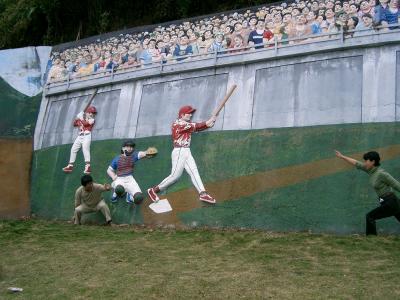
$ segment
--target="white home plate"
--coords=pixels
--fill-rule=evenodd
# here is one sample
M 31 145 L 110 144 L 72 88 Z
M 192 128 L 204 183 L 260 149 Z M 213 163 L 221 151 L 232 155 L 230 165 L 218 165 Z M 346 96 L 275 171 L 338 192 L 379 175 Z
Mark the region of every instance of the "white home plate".
M 172 208 L 168 200 L 167 199 L 163 199 L 149 205 L 150 209 L 151 209 L 156 213 L 163 213 L 167 212 L 172 211 Z

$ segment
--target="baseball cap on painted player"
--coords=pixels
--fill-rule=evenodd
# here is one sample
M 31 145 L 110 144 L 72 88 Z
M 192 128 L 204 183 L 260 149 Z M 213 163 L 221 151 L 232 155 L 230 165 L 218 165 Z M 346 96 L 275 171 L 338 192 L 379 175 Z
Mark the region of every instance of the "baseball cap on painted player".
M 93 106 L 89 106 L 86 110 L 85 112 L 88 113 L 97 114 L 97 111 L 95 107 Z
M 180 117 L 185 114 L 188 114 L 193 113 L 197 110 L 192 107 L 188 105 L 189 106 L 184 106 L 180 108 L 179 113 L 178 117 L 179 116 Z

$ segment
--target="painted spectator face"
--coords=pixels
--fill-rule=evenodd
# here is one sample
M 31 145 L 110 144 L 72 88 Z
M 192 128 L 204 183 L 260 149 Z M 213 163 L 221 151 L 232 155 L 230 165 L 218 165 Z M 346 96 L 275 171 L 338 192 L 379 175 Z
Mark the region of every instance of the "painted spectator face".
M 272 31 L 275 27 L 274 21 L 273 23 L 272 21 L 267 23 L 267 28 Z
M 389 3 L 389 7 L 393 9 L 397 9 L 398 7 L 398 0 L 391 0 Z
M 156 48 L 159 49 L 163 48 L 165 45 L 163 41 L 159 41 L 156 45 Z
M 190 43 L 194 43 L 198 40 L 197 39 L 196 35 L 192 33 L 193 34 L 189 35 L 189 39 Z
M 315 19 L 315 15 L 313 11 L 310 11 L 307 15 L 307 21 L 310 22 L 314 21 Z
M 241 37 L 240 36 L 236 36 L 234 39 L 234 46 L 237 47 L 242 47 L 243 43 L 243 41 Z
M 189 41 L 187 36 L 182 36 L 180 40 L 180 44 L 183 45 L 187 45 Z
M 253 27 L 254 26 L 257 24 L 257 19 L 255 18 L 251 18 L 253 19 L 250 19 L 249 25 Z
M 369 3 L 366 1 L 362 1 L 360 5 L 360 9 L 364 11 L 365 11 L 369 10 L 370 6 L 369 8 Z
M 326 4 L 326 8 L 329 9 L 333 9 L 334 5 L 334 2 L 328 1 Z
M 163 39 L 164 43 L 169 43 L 170 41 L 170 36 L 171 35 L 168 34 L 164 35 Z
M 300 11 L 296 8 L 294 9 L 293 9 L 291 14 L 292 14 L 293 17 L 295 17 L 299 15 L 300 13 Z
M 365 14 L 362 18 L 363 22 L 366 27 L 368 27 L 372 25 L 372 18 L 368 17 L 370 16 L 365 16 Z
M 222 34 L 217 34 L 215 38 L 216 42 L 221 43 L 222 43 L 222 42 L 224 38 Z
M 281 14 L 276 14 L 274 17 L 273 22 L 277 24 L 281 23 L 282 22 L 282 18 Z
M 334 13 L 332 9 L 327 9 L 325 12 L 325 16 L 328 20 L 329 19 L 334 17 Z
M 353 19 L 351 18 L 350 17 L 347 21 L 347 25 L 349 29 L 354 29 L 355 25 L 355 23 Z
M 264 30 L 265 28 L 265 23 L 262 21 L 258 21 L 257 25 L 257 29 L 260 30 Z
M 291 22 L 292 18 L 293 17 L 289 14 L 285 14 L 283 17 L 283 23 L 287 24 Z
M 234 27 L 235 27 L 235 31 L 240 32 L 242 29 L 242 24 L 240 23 L 236 23 Z
M 298 25 L 302 25 L 306 24 L 306 17 L 305 19 L 304 15 L 300 15 L 298 16 L 297 16 L 296 20 Z
M 353 14 L 357 14 L 357 6 L 355 4 L 351 4 L 350 7 L 350 13 Z
M 338 12 L 342 10 L 342 6 L 340 4 L 336 4 L 334 10 L 336 12 Z

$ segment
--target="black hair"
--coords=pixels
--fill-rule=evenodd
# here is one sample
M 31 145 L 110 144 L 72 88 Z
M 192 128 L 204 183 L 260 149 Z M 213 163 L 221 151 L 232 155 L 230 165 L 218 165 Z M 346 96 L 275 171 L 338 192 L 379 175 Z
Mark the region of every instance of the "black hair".
M 351 18 L 354 22 L 354 26 L 356 27 L 359 22 L 359 21 L 358 17 L 352 16 Z
M 363 155 L 363 159 L 365 160 L 374 161 L 374 166 L 380 166 L 380 156 L 378 152 L 374 151 L 369 151 L 371 152 L 368 152 Z
M 83 175 L 81 178 L 81 185 L 84 186 L 85 186 L 90 183 L 94 181 L 93 180 L 92 176 L 88 175 Z

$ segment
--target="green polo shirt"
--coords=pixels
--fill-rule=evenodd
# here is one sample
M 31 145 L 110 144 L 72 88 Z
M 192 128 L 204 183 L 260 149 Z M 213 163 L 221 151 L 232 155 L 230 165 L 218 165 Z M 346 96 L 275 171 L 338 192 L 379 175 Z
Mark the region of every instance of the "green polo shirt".
M 400 192 L 400 183 L 388 173 L 380 167 L 374 167 L 368 171 L 364 166 L 362 162 L 356 161 L 356 168 L 364 171 L 369 175 L 369 181 L 371 185 L 375 190 L 378 196 L 381 197 L 389 193 L 393 192 L 393 189 Z

